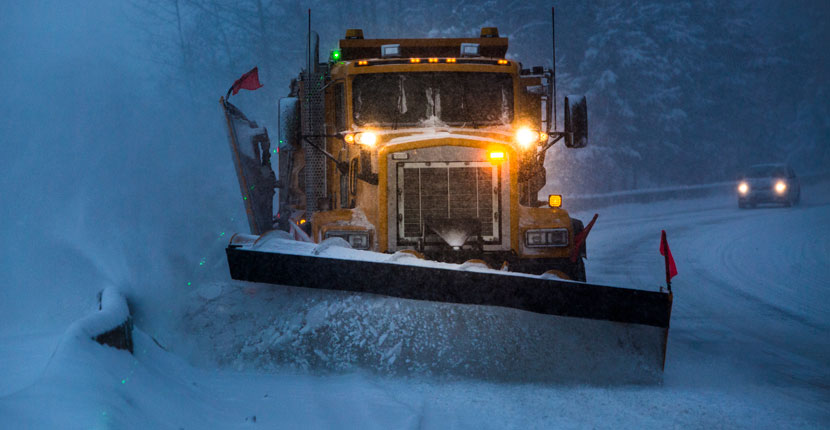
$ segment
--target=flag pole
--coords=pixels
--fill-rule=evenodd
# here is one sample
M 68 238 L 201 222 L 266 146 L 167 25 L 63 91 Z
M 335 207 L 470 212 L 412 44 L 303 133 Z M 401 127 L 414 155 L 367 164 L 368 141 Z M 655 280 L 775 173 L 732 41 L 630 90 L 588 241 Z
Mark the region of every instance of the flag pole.
M 667 288 L 670 293 L 671 291 L 671 275 L 669 265 L 669 257 L 668 246 L 667 250 L 664 254 L 664 261 L 666 280 Z M 667 239 L 665 230 L 663 230 L 661 236 L 661 243 L 667 244 Z
M 552 97 L 553 107 L 552 121 L 549 121 L 548 126 L 551 131 L 557 131 L 557 104 L 556 81 L 556 62 L 555 45 L 556 41 L 555 36 L 555 8 L 551 7 L 552 37 L 552 83 L 553 93 Z M 550 100 L 548 100 L 547 110 L 550 111 Z M 551 122 L 553 126 L 551 129 Z

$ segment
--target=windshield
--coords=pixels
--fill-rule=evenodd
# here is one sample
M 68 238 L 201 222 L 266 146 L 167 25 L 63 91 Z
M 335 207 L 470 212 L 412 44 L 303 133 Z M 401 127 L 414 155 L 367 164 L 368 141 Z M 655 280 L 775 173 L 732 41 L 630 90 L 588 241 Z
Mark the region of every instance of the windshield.
M 758 165 L 754 166 L 751 166 L 746 173 L 746 177 L 753 178 L 783 177 L 787 177 L 787 170 L 785 166 L 777 165 Z
M 357 125 L 374 125 L 387 127 L 416 126 L 427 120 L 434 119 L 449 125 L 471 126 L 509 124 L 513 118 L 513 85 L 511 75 L 501 73 L 443 72 L 391 73 L 363 74 L 355 76 L 352 86 L 354 120 Z

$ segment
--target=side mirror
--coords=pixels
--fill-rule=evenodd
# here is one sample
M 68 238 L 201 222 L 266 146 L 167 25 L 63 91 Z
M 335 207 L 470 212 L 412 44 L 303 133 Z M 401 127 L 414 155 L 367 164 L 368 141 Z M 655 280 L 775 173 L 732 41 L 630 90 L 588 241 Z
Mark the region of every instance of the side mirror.
M 564 103 L 564 111 L 565 145 L 570 148 L 582 148 L 588 145 L 588 129 L 587 102 L 584 95 L 572 95 L 565 97 Z

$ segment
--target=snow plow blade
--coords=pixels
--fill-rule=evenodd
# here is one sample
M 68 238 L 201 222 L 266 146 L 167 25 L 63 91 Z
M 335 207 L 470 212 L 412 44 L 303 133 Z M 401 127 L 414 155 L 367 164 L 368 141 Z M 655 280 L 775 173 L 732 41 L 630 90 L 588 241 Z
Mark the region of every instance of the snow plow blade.
M 660 380 L 664 364 L 672 301 L 671 293 L 629 289 L 546 278 L 523 274 L 491 270 L 471 271 L 429 266 L 430 262 L 415 259 L 414 264 L 296 254 L 273 248 L 257 249 L 256 236 L 236 235 L 226 250 L 231 277 L 237 280 L 300 287 L 374 294 L 414 300 L 515 309 L 552 317 L 545 324 L 555 356 L 545 358 L 551 362 L 530 366 L 541 366 L 547 371 L 574 379 L 569 373 L 577 367 L 593 374 L 586 378 L 575 378 L 578 382 L 602 380 L 607 376 L 618 381 L 621 373 L 629 372 L 622 379 L 626 382 L 652 382 Z M 478 351 L 485 355 L 491 351 Z
M 271 146 L 267 131 L 264 127 L 258 126 L 256 122 L 250 120 L 234 105 L 221 98 L 220 103 L 223 109 L 228 130 L 230 147 L 251 233 L 260 234 L 271 229 L 273 223 L 272 216 L 274 191 L 279 186 L 271 165 Z
M 499 274 L 414 266 L 400 264 L 255 251 L 229 246 L 226 250 L 232 279 L 236 280 L 313 288 L 376 294 L 409 299 L 475 305 L 507 307 L 541 314 L 593 319 L 668 328 L 671 303 L 669 294 L 526 276 L 511 273 Z M 345 274 L 361 274 L 353 277 Z

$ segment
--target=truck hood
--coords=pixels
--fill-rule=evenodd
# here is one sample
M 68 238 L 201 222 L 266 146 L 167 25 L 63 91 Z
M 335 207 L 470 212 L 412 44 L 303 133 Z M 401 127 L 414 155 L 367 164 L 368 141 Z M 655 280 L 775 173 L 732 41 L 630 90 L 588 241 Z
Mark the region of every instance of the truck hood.
M 488 143 L 499 144 L 509 143 L 512 138 L 512 134 L 504 131 L 494 131 L 492 130 L 484 131 L 465 129 L 436 129 L 434 130 L 424 130 L 416 133 L 395 137 L 387 141 L 385 145 L 388 148 L 403 144 L 409 144 L 414 142 L 451 139 L 458 140 L 464 140 Z

